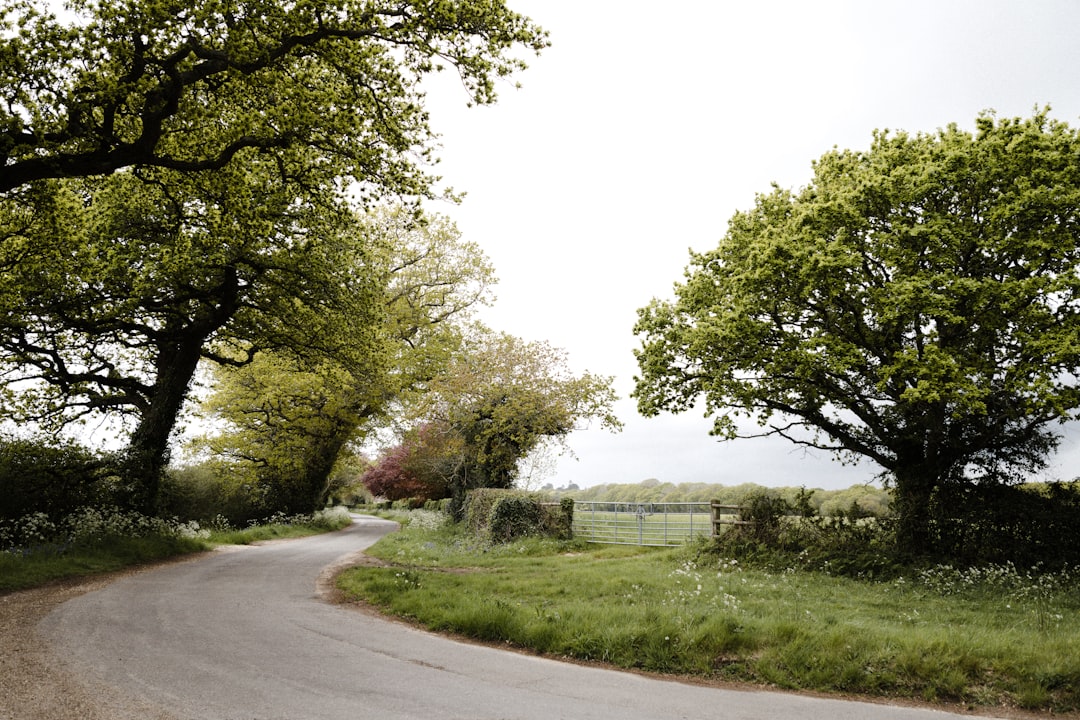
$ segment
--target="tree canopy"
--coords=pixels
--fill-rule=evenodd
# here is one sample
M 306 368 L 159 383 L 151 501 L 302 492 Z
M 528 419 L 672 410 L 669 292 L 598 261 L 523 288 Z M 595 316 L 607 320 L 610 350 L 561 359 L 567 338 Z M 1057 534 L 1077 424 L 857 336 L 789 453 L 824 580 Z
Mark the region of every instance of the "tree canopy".
M 350 213 L 334 199 L 281 176 L 278 163 L 256 162 L 193 175 L 151 168 L 96 178 L 42 181 L 33 188 L 36 197 L 31 222 L 0 245 L 0 257 L 10 265 L 0 281 L 0 384 L 9 391 L 2 406 L 6 417 L 58 427 L 88 415 L 134 416 L 128 473 L 152 498 L 156 473 L 164 464 L 170 435 L 200 360 L 242 364 L 258 349 L 288 347 L 310 355 L 333 355 L 338 362 L 370 368 L 383 359 L 374 349 L 382 316 L 377 310 L 376 290 L 362 271 L 369 250 Z
M 431 173 L 437 137 L 430 125 L 420 81 L 443 68 L 455 71 L 472 103 L 493 103 L 497 84 L 525 66 L 518 53 L 537 53 L 548 44 L 544 31 L 497 0 L 323 1 L 230 0 L 182 7 L 159 0 L 71 0 L 58 18 L 47 0 L 0 0 L 0 287 L 0 379 L 9 417 L 66 422 L 82 413 L 104 412 L 136 415 L 126 466 L 151 500 L 170 434 L 200 359 L 244 363 L 261 350 L 284 349 L 319 373 L 325 361 L 352 375 L 389 377 L 392 358 L 383 341 L 402 328 L 385 328 L 381 265 L 368 263 L 353 209 L 395 199 L 413 204 L 438 193 Z
M 903 544 L 919 553 L 930 543 L 927 510 L 937 488 L 949 484 L 1013 482 L 1042 467 L 1058 439 L 1053 424 L 1071 418 L 1080 404 L 1080 276 L 1080 139 L 1075 131 L 1042 111 L 1027 120 L 979 116 L 974 134 L 952 125 L 932 134 L 876 132 L 869 151 L 832 150 L 815 163 L 812 182 L 797 192 L 776 188 L 758 196 L 753 209 L 735 214 L 717 249 L 692 255 L 685 281 L 676 285 L 674 301 L 654 300 L 640 311 L 635 331 L 641 338 L 635 396 L 644 415 L 689 410 L 699 399 L 716 418 L 714 432 L 726 438 L 769 433 L 802 444 L 875 461 L 895 485 Z M 763 428 L 755 434 L 738 423 L 739 416 L 757 420 Z
M 5 0 L 0 6 L 0 140 L 0 193 L 43 179 L 107 174 L 128 166 L 160 167 L 181 171 L 218 169 L 252 150 L 282 157 L 313 151 L 339 175 L 350 176 L 379 196 L 387 186 L 411 195 L 427 195 L 431 179 L 416 164 L 431 159 L 433 137 L 418 81 L 445 66 L 457 72 L 473 103 L 490 103 L 496 98 L 496 82 L 525 67 L 516 50 L 538 51 L 547 45 L 546 34 L 526 18 L 488 0 L 407 0 L 395 2 L 359 0 L 240 0 L 179 5 L 158 0 L 72 0 L 59 20 L 44 0 Z
M 623 427 L 611 410 L 616 398 L 609 378 L 586 372 L 579 375 L 571 372 L 564 352 L 543 342 L 530 342 L 477 325 L 466 337 L 461 349 L 452 356 L 445 370 L 427 382 L 408 407 L 408 415 L 421 431 L 412 433 L 408 440 L 414 456 L 441 475 L 459 509 L 466 490 L 480 487 L 509 488 L 517 479 L 522 459 L 546 443 L 559 443 L 584 423 L 595 420 L 613 431 Z
M 216 374 L 216 387 L 201 408 L 219 422 L 219 431 L 202 443 L 217 456 L 229 460 L 228 471 L 246 476 L 246 483 L 264 488 L 278 499 L 278 505 L 305 512 L 324 499 L 327 479 L 346 444 L 361 437 L 397 403 L 442 371 L 460 342 L 461 325 L 479 305 L 489 301 L 494 269 L 478 246 L 465 240 L 447 217 L 432 215 L 419 221 L 401 208 L 380 208 L 356 218 L 357 229 L 365 236 L 363 266 L 351 270 L 363 274 L 375 286 L 375 346 L 365 350 L 379 358 L 379 363 L 344 363 L 326 352 L 313 358 L 287 349 L 256 352 L 252 362 L 241 367 L 223 366 Z M 328 308 L 324 321 L 338 321 L 345 328 L 358 319 L 346 308 Z M 347 348 L 355 345 L 348 334 L 340 339 Z

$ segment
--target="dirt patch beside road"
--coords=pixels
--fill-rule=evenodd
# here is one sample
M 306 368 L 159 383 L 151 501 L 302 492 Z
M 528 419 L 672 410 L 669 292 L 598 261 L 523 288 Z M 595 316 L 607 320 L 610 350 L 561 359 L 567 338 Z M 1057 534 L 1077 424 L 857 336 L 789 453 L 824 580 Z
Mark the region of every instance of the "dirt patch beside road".
M 171 716 L 159 708 L 150 707 L 121 696 L 111 689 L 95 685 L 73 674 L 66 668 L 62 658 L 55 657 L 37 632 L 37 624 L 60 603 L 101 588 L 122 577 L 164 564 L 159 563 L 98 576 L 53 583 L 42 587 L 0 595 L 0 720 L 171 720 Z

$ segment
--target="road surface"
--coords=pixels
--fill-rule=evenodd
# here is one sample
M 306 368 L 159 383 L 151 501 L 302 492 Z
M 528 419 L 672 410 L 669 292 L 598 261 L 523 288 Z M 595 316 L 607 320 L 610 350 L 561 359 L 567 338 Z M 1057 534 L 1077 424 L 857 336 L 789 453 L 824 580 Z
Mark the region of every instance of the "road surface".
M 641 720 L 714 719 L 941 720 L 964 717 L 937 711 L 808 697 L 791 694 L 709 688 L 561 662 L 450 640 L 321 599 L 317 587 L 325 569 L 373 543 L 396 525 L 382 520 L 360 516 L 350 528 L 340 532 L 228 551 L 134 575 L 60 605 L 38 626 L 56 654 L 65 658 L 69 669 L 93 685 L 104 684 L 143 707 L 159 708 L 176 718 L 196 720 L 335 720 L 367 718 L 382 720 Z

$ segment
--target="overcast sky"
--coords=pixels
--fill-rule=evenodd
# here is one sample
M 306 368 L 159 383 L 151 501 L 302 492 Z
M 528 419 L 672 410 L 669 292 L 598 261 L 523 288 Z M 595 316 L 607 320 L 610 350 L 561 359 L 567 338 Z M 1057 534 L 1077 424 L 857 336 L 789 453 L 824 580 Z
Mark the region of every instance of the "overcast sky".
M 688 262 L 688 251 L 715 248 L 733 212 L 751 207 L 756 193 L 768 191 L 771 183 L 796 189 L 810 180 L 811 162 L 833 147 L 866 149 L 876 128 L 931 131 L 953 122 L 971 129 L 980 110 L 993 109 L 1001 116 L 1028 116 L 1036 106 L 1051 104 L 1054 118 L 1080 123 L 1080 3 L 1066 0 L 852 2 L 764 1 L 509 0 L 510 6 L 548 29 L 553 45 L 519 77 L 522 89 L 505 88 L 497 106 L 467 109 L 461 88 L 450 81 L 433 86 L 428 99 L 434 126 L 443 135 L 439 172 L 451 186 L 468 193 L 463 204 L 431 207 L 455 219 L 465 237 L 483 246 L 499 273 L 498 302 L 483 318 L 492 326 L 530 340 L 545 340 L 567 351 L 574 369 L 615 376 L 623 433 L 586 430 L 569 437 L 576 459 L 561 459 L 551 483 L 638 482 L 645 479 L 839 488 L 867 481 L 877 473 L 875 466 L 842 467 L 825 454 L 811 455 L 780 440 L 741 440 L 721 444 L 707 434 L 710 422 L 697 414 L 641 419 L 628 396 L 633 387 L 636 310 L 655 296 L 668 299 Z M 1080 442 L 1067 438 L 1051 476 L 1066 479 L 1080 474 Z

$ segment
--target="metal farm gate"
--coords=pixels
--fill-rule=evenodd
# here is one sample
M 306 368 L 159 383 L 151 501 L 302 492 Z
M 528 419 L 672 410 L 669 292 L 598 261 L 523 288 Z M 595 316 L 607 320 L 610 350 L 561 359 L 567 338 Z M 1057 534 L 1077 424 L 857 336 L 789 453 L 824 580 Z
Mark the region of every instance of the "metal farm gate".
M 681 545 L 696 536 L 708 536 L 713 534 L 714 523 L 727 524 L 734 520 L 738 508 L 705 502 L 669 503 L 639 503 L 575 501 L 573 521 L 573 536 L 590 542 L 658 546 Z
M 680 545 L 694 537 L 716 535 L 725 526 L 750 524 L 739 519 L 740 506 L 721 504 L 717 502 L 649 503 L 575 501 L 572 530 L 574 537 L 598 543 L 662 546 Z

